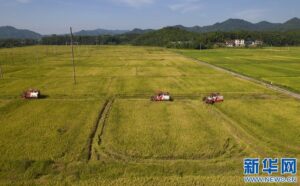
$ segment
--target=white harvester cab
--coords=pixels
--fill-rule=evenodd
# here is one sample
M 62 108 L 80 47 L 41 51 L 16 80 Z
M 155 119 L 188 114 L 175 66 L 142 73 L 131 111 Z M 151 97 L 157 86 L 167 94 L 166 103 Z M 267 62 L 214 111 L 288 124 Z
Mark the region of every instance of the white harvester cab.
M 28 90 L 24 92 L 23 91 L 22 98 L 27 99 L 39 99 L 41 94 L 40 95 L 40 91 L 36 89 L 30 89 Z
M 158 92 L 156 95 L 151 97 L 151 101 L 173 101 L 173 99 L 168 92 Z

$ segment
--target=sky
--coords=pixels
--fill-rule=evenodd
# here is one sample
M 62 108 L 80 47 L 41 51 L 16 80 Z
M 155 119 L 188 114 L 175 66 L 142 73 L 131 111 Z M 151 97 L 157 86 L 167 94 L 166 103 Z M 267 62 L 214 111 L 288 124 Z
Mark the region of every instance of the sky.
M 300 17 L 300 0 L 0 0 L 0 26 L 4 26 L 8 25 L 24 29 L 29 29 L 44 34 L 58 34 L 67 33 L 71 25 L 75 31 L 101 28 L 108 29 L 123 29 L 143 28 L 141 29 L 151 28 L 155 29 L 173 25 L 195 26 L 196 25 L 202 26 L 209 25 L 227 20 L 229 18 L 239 18 L 255 23 L 261 21 L 280 22 L 284 22 L 293 17 Z

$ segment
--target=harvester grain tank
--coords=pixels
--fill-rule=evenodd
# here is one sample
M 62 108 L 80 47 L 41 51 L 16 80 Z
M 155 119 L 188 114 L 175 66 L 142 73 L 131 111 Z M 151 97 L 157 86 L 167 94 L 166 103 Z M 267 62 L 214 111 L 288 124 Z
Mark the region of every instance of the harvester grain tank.
M 224 96 L 223 96 L 218 93 L 212 93 L 211 95 L 203 98 L 203 101 L 207 104 L 213 104 L 217 103 L 225 101 L 224 100 Z
M 167 92 L 160 92 L 158 93 L 154 96 L 151 97 L 151 101 L 173 101 L 173 99 L 171 95 Z

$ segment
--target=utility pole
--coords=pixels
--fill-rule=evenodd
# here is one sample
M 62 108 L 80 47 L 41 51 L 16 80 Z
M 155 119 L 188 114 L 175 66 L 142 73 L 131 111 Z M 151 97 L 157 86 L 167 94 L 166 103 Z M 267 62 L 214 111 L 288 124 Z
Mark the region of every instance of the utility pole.
M 76 76 L 75 65 L 74 54 L 73 39 L 72 27 L 70 27 L 70 31 L 71 43 L 72 59 L 73 69 L 73 74 L 74 84 L 76 84 Z
M 4 78 L 3 77 L 2 67 L 0 63 L 0 79 Z
M 3 77 L 3 72 L 1 62 L 0 64 L 0 79 L 4 78 Z M 6 55 L 6 61 L 8 61 L 8 53 L 6 53 L 5 57 Z
M 38 52 L 35 52 L 36 61 L 38 64 L 39 61 Z

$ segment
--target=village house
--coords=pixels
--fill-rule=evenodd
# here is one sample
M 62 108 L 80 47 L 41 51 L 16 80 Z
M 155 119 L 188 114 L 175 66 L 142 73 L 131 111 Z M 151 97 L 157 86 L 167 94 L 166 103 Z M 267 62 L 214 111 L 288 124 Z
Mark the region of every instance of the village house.
M 263 41 L 259 40 L 254 40 L 256 41 L 250 40 L 245 41 L 244 39 L 236 39 L 234 40 L 227 40 L 225 43 L 226 47 L 254 47 L 261 46 L 263 45 Z
M 243 39 L 235 39 L 234 42 L 235 43 L 235 47 L 244 47 L 245 45 L 245 40 Z
M 229 40 L 225 42 L 226 46 L 229 47 L 244 47 L 245 45 L 245 40 L 243 39 L 236 39 L 234 40 Z

